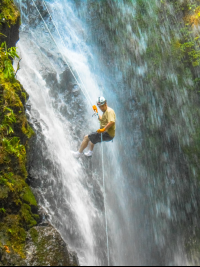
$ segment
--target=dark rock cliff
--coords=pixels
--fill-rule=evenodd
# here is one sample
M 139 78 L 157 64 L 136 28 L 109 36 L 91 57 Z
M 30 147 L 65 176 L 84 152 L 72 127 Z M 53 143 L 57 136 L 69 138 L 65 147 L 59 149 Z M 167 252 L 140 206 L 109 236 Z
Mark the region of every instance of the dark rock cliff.
M 15 78 L 15 73 L 12 64 L 12 54 L 15 49 L 9 50 L 10 47 L 14 47 L 19 38 L 20 15 L 12 0 L 1 0 L 0 5 L 0 42 L 6 42 L 6 45 L 1 46 L 0 51 L 0 266 L 8 266 L 6 265 L 18 266 L 22 265 L 27 266 L 75 266 L 79 265 L 76 254 L 70 251 L 60 235 L 48 221 L 48 215 L 39 207 L 32 191 L 27 182 L 28 173 L 27 155 L 28 147 L 31 145 L 30 140 L 35 134 L 27 120 L 26 113 L 26 103 L 28 96 L 20 83 Z
M 6 41 L 8 47 L 15 47 L 16 44 L 19 39 L 19 32 L 20 20 L 18 19 L 16 24 L 9 27 L 7 24 L 4 24 L 0 25 L 0 32 L 4 34 L 6 36 L 0 36 L 0 43 Z
M 19 35 L 20 17 L 19 12 L 16 8 L 13 2 L 14 1 L 9 1 L 1 0 L 0 3 L 0 33 L 4 35 L 0 35 L 0 43 L 6 41 L 8 47 L 15 47 L 16 44 L 19 39 Z

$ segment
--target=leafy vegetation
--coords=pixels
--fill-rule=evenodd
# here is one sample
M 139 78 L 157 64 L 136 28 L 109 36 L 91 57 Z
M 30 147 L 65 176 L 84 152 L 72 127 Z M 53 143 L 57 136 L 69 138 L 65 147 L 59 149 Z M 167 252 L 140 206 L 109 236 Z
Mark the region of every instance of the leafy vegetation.
M 15 46 L 8 49 L 7 48 L 6 42 L 3 42 L 1 45 L 0 51 L 1 59 L 1 72 L 3 72 L 4 76 L 5 79 L 9 79 L 10 80 L 14 79 L 15 75 L 15 73 L 12 64 L 12 60 L 10 59 L 19 58 L 18 54 L 17 54 Z
M 15 79 L 15 72 L 13 68 L 12 61 L 15 58 L 19 58 L 15 47 L 9 47 L 8 49 L 6 42 L 3 42 L 0 47 L 0 247 L 7 253 L 16 253 L 22 257 L 24 257 L 24 248 L 26 237 L 26 231 L 37 224 L 39 218 L 38 215 L 32 213 L 32 206 L 37 207 L 37 203 L 34 196 L 25 181 L 27 177 L 26 162 L 26 148 L 28 144 L 28 140 L 34 135 L 34 132 L 28 123 L 26 118 L 24 106 L 28 96 L 19 82 Z M 11 0 L 2 0 L 0 4 L 0 23 L 6 23 L 10 26 L 16 23 L 19 17 L 19 13 Z
M 19 12 L 14 4 L 13 0 L 1 0 L 0 5 L 0 26 L 3 23 L 7 23 L 9 27 L 10 26 L 16 24 L 17 21 L 20 15 Z
M 196 1 L 194 4 L 184 3 L 181 5 L 181 9 L 183 10 L 185 15 L 184 18 L 184 26 L 181 30 L 181 38 L 178 40 L 176 40 L 176 48 L 179 50 L 180 56 L 179 58 L 185 62 L 190 64 L 191 63 L 193 67 L 196 67 L 200 65 L 200 37 L 198 33 L 199 32 L 195 30 L 200 24 L 200 6 L 198 6 L 198 2 L 200 1 Z

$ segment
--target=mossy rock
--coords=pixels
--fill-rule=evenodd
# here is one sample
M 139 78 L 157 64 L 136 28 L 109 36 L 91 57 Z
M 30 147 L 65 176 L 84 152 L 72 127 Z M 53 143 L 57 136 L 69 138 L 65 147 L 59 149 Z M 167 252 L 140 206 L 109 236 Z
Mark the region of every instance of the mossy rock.
M 22 204 L 20 211 L 20 216 L 22 219 L 22 220 L 27 227 L 30 228 L 38 224 L 37 223 L 35 220 L 31 211 L 31 207 L 30 206 L 26 204 Z
M 0 24 L 5 23 L 9 25 L 7 26 L 15 25 L 20 16 L 20 14 L 18 10 L 13 1 L 14 0 L 1 0 L 0 7 Z
M 35 134 L 27 120 L 25 112 L 25 106 L 28 96 L 22 86 L 15 78 L 14 70 L 13 69 L 10 78 L 6 77 L 5 72 L 5 66 L 4 62 L 10 58 L 5 58 L 5 50 L 0 48 L 0 266 L 29 266 L 33 265 L 38 266 L 78 266 L 78 261 L 76 255 L 70 252 L 58 232 L 45 221 L 45 226 L 40 226 L 34 227 L 42 220 L 38 214 L 38 209 L 37 202 L 31 190 L 26 182 L 27 176 L 27 149 L 30 138 Z M 6 37 L 0 35 L 0 42 L 7 41 L 7 47 L 14 46 L 18 40 L 19 26 L 19 12 L 14 4 L 13 0 L 2 0 L 0 4 L 0 32 L 8 36 Z
M 6 258 L 20 259 L 24 257 L 25 253 L 24 249 L 26 240 L 27 231 L 32 227 L 36 225 L 39 220 L 39 216 L 33 213 L 37 211 L 37 203 L 29 187 L 25 182 L 28 174 L 26 168 L 27 160 L 26 149 L 29 139 L 35 134 L 27 120 L 25 112 L 25 104 L 28 98 L 27 94 L 20 83 L 15 78 L 14 71 L 12 68 L 12 62 L 5 52 L 8 51 L 1 47 L 0 50 L 0 248 L 4 250 L 8 247 L 7 252 L 5 251 Z M 14 4 L 13 0 L 2 0 L 0 4 L 0 32 L 8 36 L 8 38 L 0 34 L 0 41 L 7 41 L 7 49 L 11 44 L 15 45 L 18 40 L 19 24 L 20 13 Z M 5 74 L 5 62 L 9 63 L 11 67 L 9 76 Z M 7 263 L 0 259 L 0 262 Z M 12 264 L 17 264 L 17 261 Z
M 19 38 L 20 15 L 20 14 L 16 6 L 15 5 L 13 0 L 1 0 L 0 5 L 0 33 L 4 34 L 2 35 L 0 35 L 0 43 L 6 41 L 8 47 L 14 47 Z
M 22 197 L 23 201 L 25 201 L 28 205 L 33 206 L 37 206 L 37 203 L 35 198 L 30 188 L 28 186 L 24 188 L 24 192 Z
M 9 195 L 10 189 L 8 187 L 4 186 L 0 186 L 0 201 L 3 199 L 7 199 Z
M 79 266 L 79 263 L 76 254 L 70 251 L 58 232 L 50 225 L 48 226 L 38 226 L 33 228 L 28 232 L 26 250 L 26 262 L 33 266 L 40 266 L 38 265 L 45 266 Z
M 63 266 L 79 266 L 77 255 L 69 250 L 65 243 L 58 232 L 50 225 L 46 226 L 38 226 L 33 228 L 27 233 L 22 233 L 23 239 L 23 245 L 25 242 L 24 254 L 19 255 L 19 253 L 16 253 L 14 247 L 10 243 L 6 246 L 2 243 L 0 243 L 0 262 L 1 266 Z M 20 246 L 21 239 L 19 239 L 18 241 Z M 0 237 L 2 237 L 2 233 L 0 230 Z M 7 240 L 4 235 L 5 243 Z
M 6 216 L 0 224 L 0 244 L 1 244 L 3 248 L 8 247 L 9 254 L 16 254 L 16 253 L 21 257 L 23 257 L 24 253 L 24 249 L 26 238 L 26 232 L 21 223 L 21 219 L 19 215 L 15 214 L 11 214 Z

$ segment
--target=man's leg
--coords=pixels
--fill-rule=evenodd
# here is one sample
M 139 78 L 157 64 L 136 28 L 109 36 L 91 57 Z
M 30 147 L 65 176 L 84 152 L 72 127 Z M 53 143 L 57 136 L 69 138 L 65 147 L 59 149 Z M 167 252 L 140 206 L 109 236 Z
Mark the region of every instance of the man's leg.
M 89 144 L 89 150 L 92 151 L 93 151 L 95 145 L 90 141 Z
M 79 152 L 79 153 L 83 153 L 84 149 L 87 148 L 88 144 L 90 140 L 89 140 L 88 136 L 85 136 L 83 141 L 80 147 Z
M 92 157 L 93 153 L 93 150 L 95 145 L 90 141 L 89 144 L 89 151 L 86 153 L 83 154 L 87 157 Z
M 72 150 L 72 154 L 73 154 L 75 158 L 80 158 L 84 150 L 88 145 L 89 143 L 89 151 L 87 153 L 83 153 L 86 155 L 84 156 L 91 157 L 93 155 L 94 143 L 96 144 L 96 143 L 100 142 L 100 135 L 96 133 L 94 133 L 88 136 L 85 136 L 83 141 L 78 152 L 73 152 Z M 90 141 L 91 139 L 92 137 L 92 141 Z

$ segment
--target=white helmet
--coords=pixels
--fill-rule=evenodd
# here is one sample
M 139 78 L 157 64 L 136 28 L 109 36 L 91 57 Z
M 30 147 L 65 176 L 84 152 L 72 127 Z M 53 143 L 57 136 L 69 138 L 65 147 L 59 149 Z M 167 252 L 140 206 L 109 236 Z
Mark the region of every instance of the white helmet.
M 98 97 L 97 101 L 97 105 L 100 106 L 102 106 L 107 102 L 105 98 L 103 97 Z

